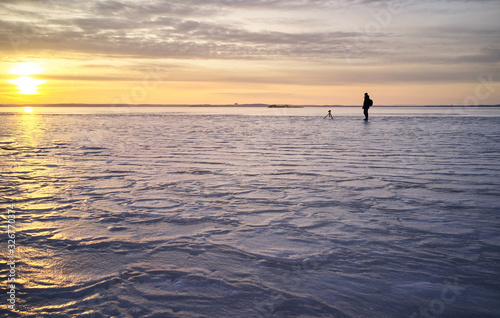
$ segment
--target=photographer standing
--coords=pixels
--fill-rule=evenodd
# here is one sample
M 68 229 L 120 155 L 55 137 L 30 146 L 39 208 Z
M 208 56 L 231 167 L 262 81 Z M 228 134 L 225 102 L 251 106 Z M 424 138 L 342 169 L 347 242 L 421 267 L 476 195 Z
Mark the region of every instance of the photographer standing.
M 373 105 L 373 101 L 370 98 L 367 92 L 366 94 L 365 92 L 364 97 L 363 107 L 362 107 L 364 111 L 363 112 L 365 116 L 365 119 L 363 120 L 368 120 L 368 109 Z

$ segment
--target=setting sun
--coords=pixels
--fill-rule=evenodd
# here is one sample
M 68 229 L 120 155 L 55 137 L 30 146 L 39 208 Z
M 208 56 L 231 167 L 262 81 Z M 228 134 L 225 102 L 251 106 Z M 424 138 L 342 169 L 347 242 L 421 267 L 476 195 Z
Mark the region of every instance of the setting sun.
M 17 85 L 17 89 L 18 89 L 20 94 L 29 95 L 35 94 L 39 94 L 38 90 L 39 88 L 38 86 L 46 82 L 45 80 L 41 80 L 35 79 L 27 76 L 23 76 L 19 78 L 18 79 L 6 81 L 12 84 Z
M 27 113 L 32 113 L 33 112 L 33 108 L 31 107 L 24 107 L 24 112 Z
M 42 67 L 38 64 L 33 62 L 20 62 L 14 64 L 13 68 L 11 69 L 9 73 L 12 74 L 20 75 L 21 77 L 7 81 L 8 83 L 16 85 L 19 92 L 17 93 L 24 95 L 34 95 L 39 94 L 38 90 L 40 85 L 46 82 L 45 80 L 36 79 L 26 75 L 32 75 L 41 73 L 43 71 Z

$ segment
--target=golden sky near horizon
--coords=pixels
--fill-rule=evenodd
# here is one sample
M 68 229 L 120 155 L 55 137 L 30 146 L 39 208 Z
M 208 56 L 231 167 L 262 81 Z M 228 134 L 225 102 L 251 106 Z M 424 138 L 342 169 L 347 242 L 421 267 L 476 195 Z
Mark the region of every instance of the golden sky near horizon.
M 377 105 L 427 105 L 500 104 L 500 21 L 500 2 L 463 0 L 445 1 L 347 1 L 300 0 L 288 1 L 260 0 L 240 1 L 187 0 L 181 3 L 161 0 L 143 1 L 87 1 L 81 3 L 58 0 L 36 1 L 5 0 L 0 3 L 2 18 L 0 25 L 0 104 L 96 103 L 101 104 L 226 104 L 241 103 L 296 104 L 331 104 L 352 105 L 361 104 L 364 92 L 369 92 Z

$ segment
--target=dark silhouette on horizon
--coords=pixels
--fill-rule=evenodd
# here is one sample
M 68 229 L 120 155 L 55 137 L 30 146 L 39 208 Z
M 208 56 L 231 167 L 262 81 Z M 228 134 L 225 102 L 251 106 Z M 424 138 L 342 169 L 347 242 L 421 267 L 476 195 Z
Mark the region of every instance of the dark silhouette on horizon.
M 365 93 L 364 95 L 364 99 L 363 106 L 362 105 L 363 112 L 365 117 L 364 120 L 368 120 L 368 109 L 373 105 L 373 101 L 370 98 L 368 94 L 369 93 Z
M 331 110 L 328 110 L 328 114 L 324 117 L 324 119 L 329 118 L 329 119 L 333 119 L 333 117 L 331 113 Z

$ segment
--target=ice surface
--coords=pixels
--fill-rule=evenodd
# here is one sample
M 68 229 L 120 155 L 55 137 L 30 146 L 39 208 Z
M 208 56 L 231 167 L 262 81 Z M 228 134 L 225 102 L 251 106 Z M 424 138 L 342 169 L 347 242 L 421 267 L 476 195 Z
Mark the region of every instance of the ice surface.
M 424 317 L 422 312 L 441 317 L 498 317 L 500 293 L 500 116 L 442 116 L 411 114 L 374 116 L 366 123 L 359 116 L 338 116 L 333 120 L 323 120 L 323 112 L 315 116 L 272 112 L 268 115 L 149 113 L 101 114 L 0 114 L 2 128 L 0 132 L 2 216 L 5 225 L 6 204 L 14 204 L 17 212 L 18 293 L 18 317 Z M 4 300 L 0 310 L 11 315 Z M 3 280 L 8 273 L 5 265 L 1 270 Z M 7 250 L 5 237 L 0 248 Z

